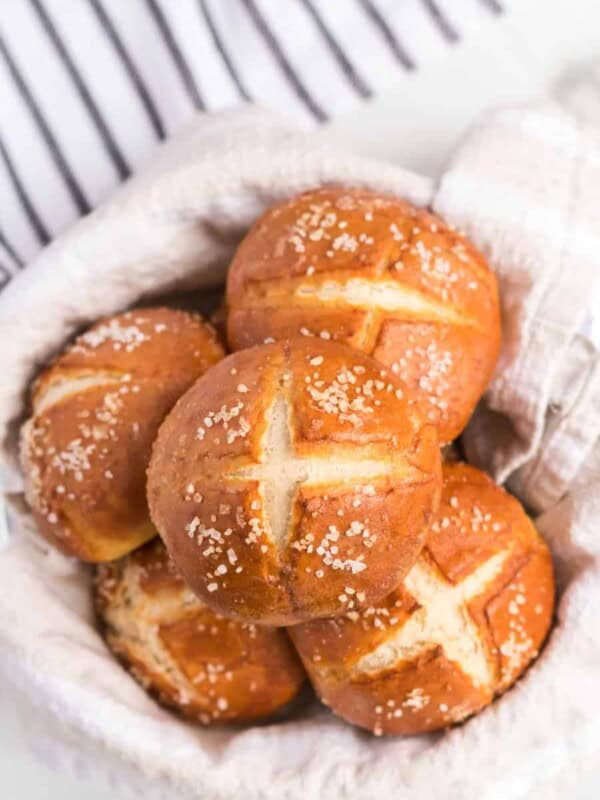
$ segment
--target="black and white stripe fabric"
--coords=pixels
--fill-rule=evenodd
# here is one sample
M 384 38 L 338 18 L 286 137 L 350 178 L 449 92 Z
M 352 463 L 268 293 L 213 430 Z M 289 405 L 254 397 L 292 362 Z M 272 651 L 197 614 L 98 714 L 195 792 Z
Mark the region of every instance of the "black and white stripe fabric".
M 456 42 L 480 22 L 502 12 L 501 0 L 226 0 L 0 0 L 0 286 L 6 283 L 37 251 L 78 216 L 88 213 L 145 159 L 158 142 L 176 130 L 198 110 L 220 109 L 254 101 L 295 117 L 308 125 L 321 123 L 392 84 L 402 74 L 415 71 L 435 53 Z

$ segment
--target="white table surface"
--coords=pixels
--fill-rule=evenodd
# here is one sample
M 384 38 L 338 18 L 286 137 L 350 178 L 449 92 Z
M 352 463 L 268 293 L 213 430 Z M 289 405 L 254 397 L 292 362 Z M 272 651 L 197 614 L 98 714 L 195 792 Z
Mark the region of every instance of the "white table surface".
M 451 50 L 442 58 L 418 72 L 418 80 L 409 75 L 400 79 L 394 88 L 318 133 L 326 141 L 359 152 L 394 161 L 416 170 L 436 175 L 461 134 L 480 111 L 490 106 L 520 103 L 551 96 L 569 97 L 572 104 L 589 109 L 588 115 L 600 120 L 600 4 L 597 0 L 523 0 L 509 17 L 492 21 L 469 41 Z M 4 704 L 0 711 L 0 800 L 119 800 L 118 786 L 108 791 L 95 785 L 93 780 L 75 781 L 56 772 L 51 764 L 43 763 L 29 750 L 18 722 L 18 710 Z M 597 800 L 600 796 L 600 764 L 598 770 L 579 778 L 576 790 L 568 795 L 573 800 Z M 574 91 L 568 88 L 573 82 L 594 74 L 594 59 L 596 63 L 596 84 L 588 77 L 588 85 Z M 535 800 L 543 800 L 543 795 L 536 793 Z

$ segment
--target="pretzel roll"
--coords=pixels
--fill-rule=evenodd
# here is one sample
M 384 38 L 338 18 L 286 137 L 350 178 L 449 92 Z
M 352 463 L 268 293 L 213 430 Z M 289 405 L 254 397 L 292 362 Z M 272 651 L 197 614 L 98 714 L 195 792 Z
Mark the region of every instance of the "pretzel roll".
M 99 322 L 82 335 L 39 376 L 32 389 L 32 415 L 21 431 L 21 461 L 26 483 L 26 494 L 42 534 L 63 552 L 93 563 L 116 559 L 157 534 L 149 518 L 145 494 L 145 472 L 159 424 L 178 398 L 210 366 L 224 355 L 212 329 L 199 316 L 165 308 L 150 308 L 122 314 Z
M 298 339 L 294 342 L 259 346 L 230 355 L 202 378 L 184 395 L 162 425 L 154 447 L 148 475 L 148 497 L 152 518 L 190 587 L 212 608 L 228 615 L 265 624 L 290 624 L 343 611 L 345 587 L 352 587 L 360 603 L 374 602 L 392 589 L 414 563 L 422 547 L 427 525 L 438 500 L 440 485 L 440 458 L 435 426 L 428 424 L 381 365 L 349 347 L 320 341 Z
M 554 598 L 553 568 L 550 553 L 519 503 L 481 472 L 464 464 L 445 464 L 441 505 L 422 555 L 401 585 L 378 605 L 357 611 L 351 595 L 347 595 L 347 615 L 336 619 L 314 621 L 289 630 L 319 696 L 338 716 L 378 734 L 415 734 L 436 730 L 460 721 L 484 708 L 494 697 L 509 688 L 535 658 L 551 624 Z
M 402 200 L 359 189 L 327 188 L 309 191 L 266 211 L 240 245 L 229 272 L 227 290 L 229 344 L 234 351 L 272 338 L 277 340 L 299 335 L 316 336 L 343 342 L 368 353 L 388 367 L 415 392 L 427 417 L 438 424 L 441 444 L 449 442 L 463 430 L 492 374 L 499 350 L 500 315 L 496 280 L 482 255 L 466 239 L 435 216 Z
M 159 538 L 121 560 L 98 568 L 96 584 L 96 606 L 107 644 L 138 681 L 164 704 L 175 709 L 186 717 L 207 725 L 217 722 L 243 722 L 271 715 L 295 697 L 305 680 L 304 670 L 284 630 L 231 621 L 207 608 L 187 587 L 175 569 Z

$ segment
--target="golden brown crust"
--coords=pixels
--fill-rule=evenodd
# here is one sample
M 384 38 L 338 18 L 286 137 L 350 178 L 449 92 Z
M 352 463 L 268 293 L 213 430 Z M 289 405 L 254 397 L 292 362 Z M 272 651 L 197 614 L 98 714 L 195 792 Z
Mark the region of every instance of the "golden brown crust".
M 95 562 L 115 559 L 157 534 L 149 519 L 145 494 L 145 473 L 157 427 L 178 398 L 207 368 L 225 354 L 212 329 L 197 315 L 164 308 L 149 308 L 125 313 L 99 322 L 82 335 L 39 376 L 32 389 L 33 414 L 21 431 L 21 460 L 28 498 L 41 533 L 64 553 Z
M 462 431 L 492 374 L 500 347 L 500 315 L 496 280 L 482 255 L 467 240 L 434 215 L 403 200 L 358 189 L 326 188 L 309 191 L 266 210 L 240 245 L 227 276 L 228 342 L 234 351 L 271 339 L 280 340 L 299 335 L 322 336 L 352 345 L 374 356 L 398 375 L 417 396 L 429 418 L 439 424 L 441 443 L 449 442 Z
M 206 725 L 224 722 L 247 722 L 274 714 L 294 698 L 304 683 L 305 674 L 284 630 L 231 621 L 211 611 L 188 589 L 171 562 L 161 541 L 156 539 L 120 561 L 98 567 L 96 582 L 96 606 L 108 645 L 139 682 L 163 703 L 188 718 Z
M 553 570 L 550 552 L 518 502 L 490 480 L 485 474 L 465 464 L 444 464 L 442 501 L 422 556 L 401 585 L 375 607 L 351 611 L 343 618 L 315 621 L 289 629 L 291 637 L 302 658 L 313 685 L 326 704 L 342 717 L 377 734 L 416 734 L 445 727 L 477 712 L 512 685 L 536 656 L 550 627 L 554 598 Z
M 359 604 L 371 603 L 384 596 L 413 565 L 423 545 L 425 530 L 439 496 L 440 458 L 435 427 L 426 422 L 392 377 L 373 360 L 347 346 L 299 338 L 293 343 L 266 345 L 241 351 L 226 358 L 190 389 L 163 423 L 156 441 L 148 473 L 148 497 L 152 518 L 189 585 L 209 605 L 222 613 L 267 624 L 288 624 L 344 611 L 347 593 L 355 592 Z

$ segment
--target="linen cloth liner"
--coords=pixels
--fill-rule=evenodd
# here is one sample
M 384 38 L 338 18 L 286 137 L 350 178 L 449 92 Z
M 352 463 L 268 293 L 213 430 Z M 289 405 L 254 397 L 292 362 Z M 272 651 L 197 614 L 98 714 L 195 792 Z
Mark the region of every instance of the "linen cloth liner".
M 593 764 L 600 748 L 600 637 L 596 627 L 600 598 L 600 452 L 600 369 L 597 351 L 578 334 L 597 277 L 593 255 L 600 251 L 600 232 L 594 222 L 600 184 L 600 148 L 591 133 L 579 129 L 569 116 L 552 107 L 491 112 L 474 127 L 447 168 L 439 186 L 400 168 L 326 149 L 255 110 L 202 118 L 160 151 L 150 166 L 116 194 L 113 200 L 59 238 L 0 296 L 0 335 L 5 346 L 0 356 L 0 434 L 8 488 L 20 488 L 15 465 L 15 421 L 22 412 L 26 386 L 36 369 L 83 324 L 135 302 L 182 288 L 201 288 L 220 281 L 236 243 L 262 207 L 317 183 L 362 184 L 428 204 L 465 230 L 487 254 L 500 279 L 504 322 L 503 350 L 496 376 L 464 439 L 470 458 L 510 484 L 537 514 L 536 523 L 553 548 L 561 592 L 555 629 L 539 660 L 512 691 L 479 716 L 445 734 L 379 741 L 341 722 L 314 705 L 296 719 L 267 727 L 206 731 L 184 724 L 154 704 L 113 659 L 92 624 L 88 568 L 56 554 L 34 535 L 28 514 L 11 504 L 14 535 L 0 557 L 0 685 L 12 703 L 17 699 L 33 745 L 61 768 L 90 773 L 98 783 L 112 783 L 119 796 L 229 798 L 346 798 L 370 800 L 379 794 L 423 800 L 513 800 L 543 789 L 545 798 L 562 796 L 581 767 Z

